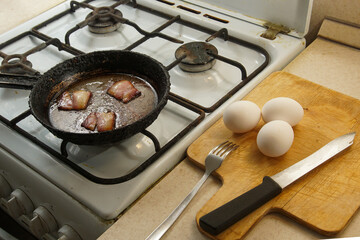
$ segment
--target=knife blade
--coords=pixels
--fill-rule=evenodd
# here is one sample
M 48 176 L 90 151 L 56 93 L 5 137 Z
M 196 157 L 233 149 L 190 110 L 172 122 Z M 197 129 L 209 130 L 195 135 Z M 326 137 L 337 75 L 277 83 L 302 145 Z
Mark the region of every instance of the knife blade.
M 273 198 L 281 193 L 283 189 L 304 175 L 328 160 L 345 149 L 352 145 L 355 136 L 355 132 L 352 132 L 339 137 L 333 140 L 309 156 L 280 172 L 270 177 L 269 176 L 265 176 L 262 183 L 254 188 L 232 200 L 200 218 L 199 223 L 201 228 L 205 231 L 213 235 L 217 235 L 241 219 Z

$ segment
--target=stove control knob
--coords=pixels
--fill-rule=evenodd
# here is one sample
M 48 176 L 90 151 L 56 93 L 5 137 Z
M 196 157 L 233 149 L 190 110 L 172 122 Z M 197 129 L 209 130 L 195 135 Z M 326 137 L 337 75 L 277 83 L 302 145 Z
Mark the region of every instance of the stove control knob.
M 9 214 L 15 219 L 24 214 L 29 214 L 34 208 L 33 209 L 33 204 L 29 197 L 27 196 L 25 192 L 19 189 L 15 189 L 10 195 L 8 198 L 2 198 L 1 201 L 2 206 L 6 209 Z
M 55 219 L 51 213 L 44 207 L 43 206 L 39 206 L 33 211 L 32 218 L 29 218 L 29 217 L 25 215 L 21 216 L 21 220 L 28 226 L 30 230 L 36 237 L 40 238 L 47 233 L 55 232 L 53 231 L 57 230 L 57 224 Z
M 57 239 L 60 240 L 81 240 L 81 237 L 79 235 L 71 226 L 67 225 L 63 225 L 58 231 L 59 238 Z
M 11 191 L 11 188 L 9 184 L 4 177 L 0 174 L 0 198 L 6 197 L 10 195 Z

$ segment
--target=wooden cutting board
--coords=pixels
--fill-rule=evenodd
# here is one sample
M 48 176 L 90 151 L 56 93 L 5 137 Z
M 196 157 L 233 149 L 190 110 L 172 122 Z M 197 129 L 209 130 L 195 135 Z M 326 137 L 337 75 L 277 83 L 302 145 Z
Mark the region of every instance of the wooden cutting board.
M 222 180 L 223 184 L 219 191 L 201 208 L 196 217 L 198 223 L 200 217 L 261 183 L 264 176 L 271 176 L 306 157 L 335 138 L 349 132 L 356 131 L 357 135 L 352 146 L 303 177 L 287 188 L 278 196 L 228 229 L 216 236 L 209 236 L 215 239 L 240 239 L 265 215 L 270 212 L 279 212 L 322 234 L 331 236 L 336 234 L 344 228 L 360 205 L 360 153 L 359 149 L 360 141 L 360 101 L 351 97 L 344 95 L 285 72 L 277 72 L 272 74 L 247 95 L 244 99 L 255 102 L 260 108 L 270 99 L 281 96 L 293 98 L 304 107 L 304 116 L 300 123 L 294 127 L 294 141 L 292 146 L 286 154 L 277 158 L 267 157 L 260 153 L 256 145 L 256 136 L 263 123 L 262 119 L 254 130 L 243 134 L 234 134 L 225 127 L 221 118 L 212 126 L 188 148 L 187 153 L 190 160 L 195 164 L 203 167 L 205 157 L 213 147 L 226 140 L 230 140 L 238 144 L 239 148 L 229 155 L 215 174 Z

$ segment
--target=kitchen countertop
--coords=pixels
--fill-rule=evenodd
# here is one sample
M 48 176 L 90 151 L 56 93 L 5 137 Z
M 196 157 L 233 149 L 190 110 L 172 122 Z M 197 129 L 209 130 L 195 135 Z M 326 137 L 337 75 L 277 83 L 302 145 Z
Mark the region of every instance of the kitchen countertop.
M 185 159 L 126 211 L 113 226 L 99 238 L 103 240 L 126 239 L 144 239 L 183 199 L 202 176 L 203 170 L 196 167 Z M 360 70 L 359 66 L 360 58 L 359 48 L 350 47 L 348 42 L 339 43 L 339 36 L 332 36 L 323 29 L 316 40 L 292 62 L 284 70 L 327 87 L 360 99 Z M 166 234 L 163 239 L 208 239 L 197 230 L 195 220 L 195 214 L 209 199 L 220 188 L 221 184 L 217 179 L 210 177 L 174 225 Z M 307 229 L 288 218 L 277 214 L 270 214 L 263 218 L 250 232 L 245 239 L 303 239 L 326 238 Z M 56 5 L 65 0 L 0 0 L 0 4 L 8 7 L 0 9 L 0 33 L 7 31 L 19 24 Z M 338 237 L 351 237 L 360 236 L 360 215 L 358 211 L 349 225 Z M 16 16 L 19 4 L 24 4 L 20 16 Z
M 26 21 L 55 6 L 65 1 L 66 0 L 15 0 L 17 1 L 9 0 L 0 0 L 0 5 L 5 7 L 0 7 L 0 34 L 7 31 Z M 19 10 L 19 5 L 21 7 Z

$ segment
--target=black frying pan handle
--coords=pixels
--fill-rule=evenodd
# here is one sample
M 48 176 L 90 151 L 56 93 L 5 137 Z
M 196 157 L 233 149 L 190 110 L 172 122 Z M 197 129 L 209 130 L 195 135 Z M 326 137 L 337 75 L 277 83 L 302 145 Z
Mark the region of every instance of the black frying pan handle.
M 12 74 L 0 73 L 0 87 L 7 88 L 24 89 L 28 89 L 26 90 L 32 89 L 34 85 L 39 79 L 41 75 L 39 74 L 33 75 L 35 76 L 23 75 L 16 75 Z

